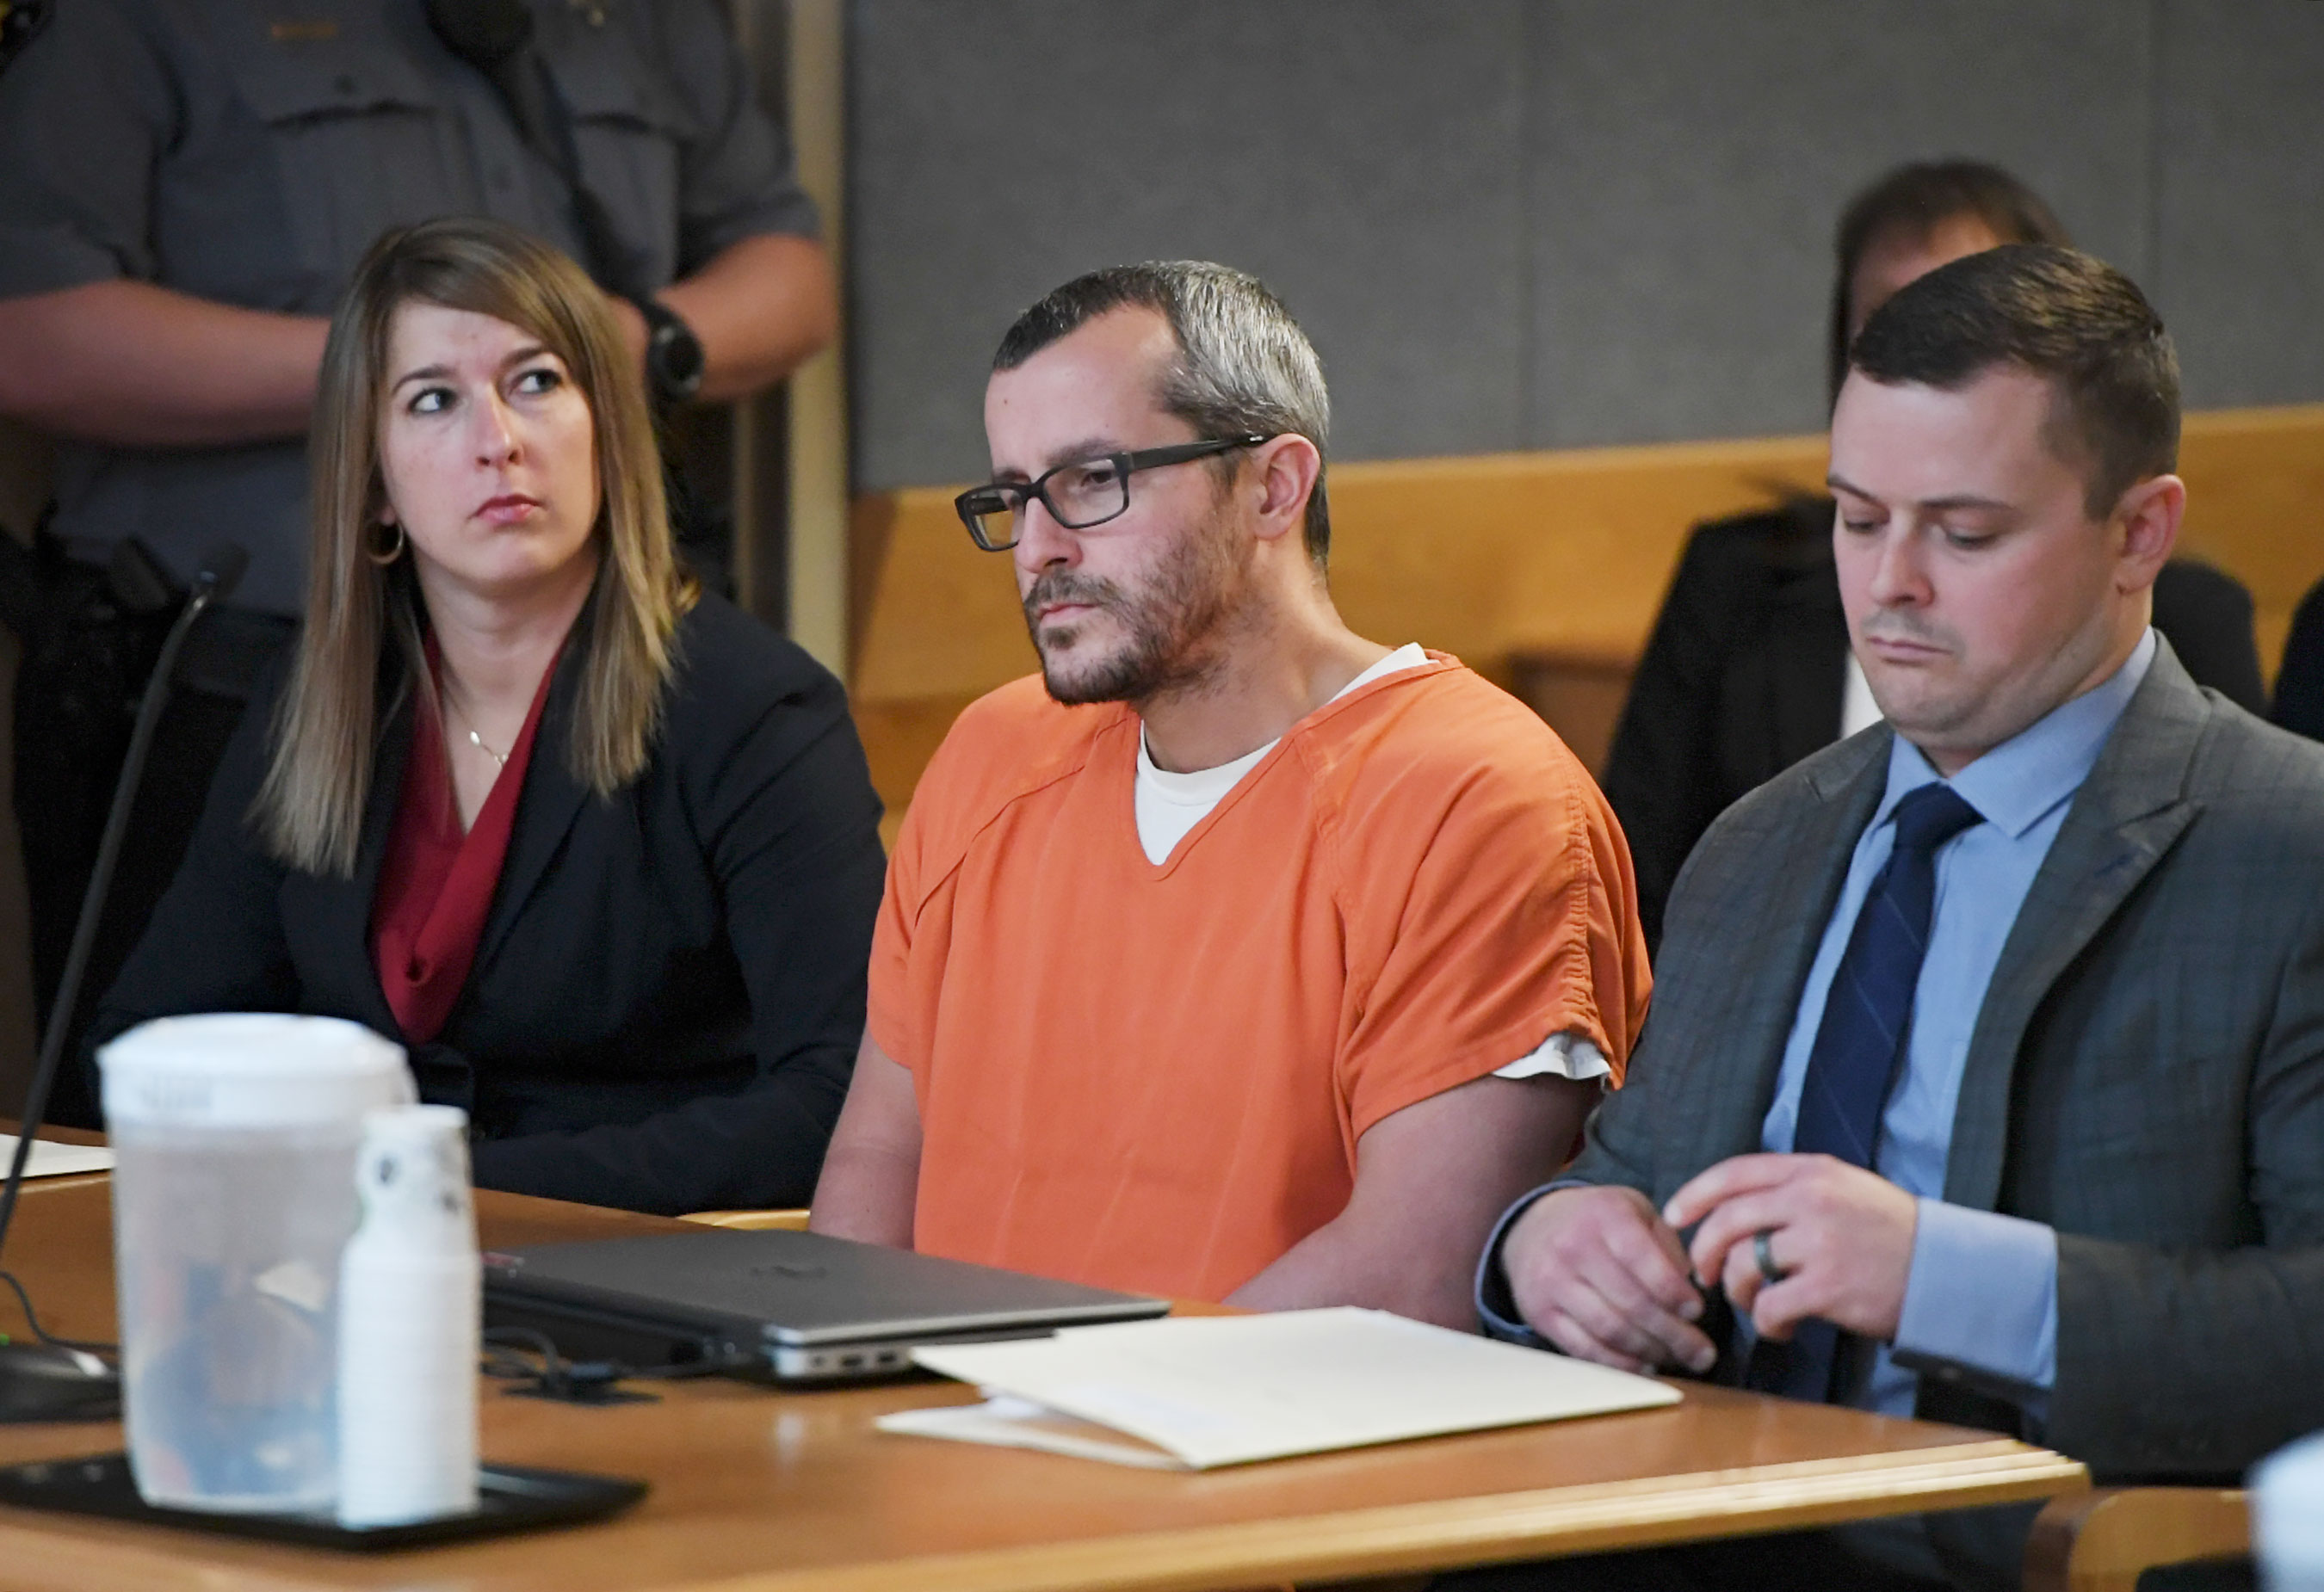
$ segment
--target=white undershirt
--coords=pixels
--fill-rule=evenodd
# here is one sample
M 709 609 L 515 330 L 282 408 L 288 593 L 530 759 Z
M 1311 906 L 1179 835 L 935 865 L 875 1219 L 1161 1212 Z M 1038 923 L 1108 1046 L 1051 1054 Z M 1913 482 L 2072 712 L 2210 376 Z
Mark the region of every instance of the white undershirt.
M 1141 848 L 1150 863 L 1160 866 L 1177 846 L 1279 742 L 1269 742 L 1240 758 L 1211 768 L 1182 773 L 1161 769 L 1151 759 L 1142 728 L 1135 781 L 1135 819 Z M 1517 1079 L 1547 1073 L 1583 1081 L 1610 1074 L 1610 1068 L 1593 1043 L 1582 1034 L 1563 1032 L 1550 1036 L 1537 1050 L 1496 1071 L 1497 1075 Z M 1388 653 L 1351 680 L 1330 700 L 1336 701 L 1382 677 L 1428 664 L 1427 655 L 1417 643 L 1408 643 Z
M 1840 739 L 1844 740 L 1881 722 L 1884 716 L 1869 688 L 1868 678 L 1851 647 L 1845 654 L 1844 686 L 1840 718 Z
M 1240 758 L 1213 768 L 1185 773 L 1164 770 L 1152 761 L 1142 728 L 1135 789 L 1136 820 L 1142 849 L 1151 864 L 1159 866 L 1177 845 L 1280 741 L 1269 742 Z M 1334 702 L 1388 675 L 1424 666 L 1429 661 L 1424 649 L 1416 643 L 1397 648 L 1356 676 L 1330 700 Z

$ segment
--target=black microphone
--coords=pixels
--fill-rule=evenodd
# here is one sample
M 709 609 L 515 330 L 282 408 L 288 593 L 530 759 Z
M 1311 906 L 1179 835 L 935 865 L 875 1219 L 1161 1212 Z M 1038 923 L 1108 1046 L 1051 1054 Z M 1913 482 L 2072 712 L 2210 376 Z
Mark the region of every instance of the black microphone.
M 248 567 L 248 553 L 240 546 L 226 543 L 203 558 L 179 616 L 168 631 L 137 711 L 130 739 L 18 1128 L 19 1136 L 5 1187 L 0 1189 L 0 1254 L 4 1249 L 36 1134 L 43 1121 L 132 810 L 162 710 L 171 695 L 176 662 L 191 628 L 205 611 L 229 594 Z M 35 1343 L 0 1342 L 0 1423 L 38 1421 L 114 1419 L 119 1410 L 118 1372 L 90 1351 L 97 1347 L 53 1338 L 41 1328 L 22 1283 L 4 1270 L 0 1275 L 15 1293 Z

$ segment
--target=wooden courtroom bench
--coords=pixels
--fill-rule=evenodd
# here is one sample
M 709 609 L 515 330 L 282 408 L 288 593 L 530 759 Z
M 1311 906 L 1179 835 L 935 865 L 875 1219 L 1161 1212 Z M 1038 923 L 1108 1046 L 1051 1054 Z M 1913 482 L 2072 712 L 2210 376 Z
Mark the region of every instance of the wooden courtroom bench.
M 2023 1592 L 2138 1592 L 2142 1575 L 2172 1567 L 2231 1561 L 2251 1548 L 2248 1500 L 2242 1491 L 2182 1486 L 2103 1487 L 2053 1500 L 2039 1514 L 2027 1547 Z M 2211 1584 L 2230 1584 L 2230 1577 L 2222 1573 Z
M 1599 752 L 1690 526 L 1795 492 L 1819 490 L 1825 467 L 1824 438 L 1816 436 L 1333 465 L 1328 477 L 1334 529 L 1331 581 L 1342 613 L 1357 631 L 1391 644 L 1413 639 L 1450 652 L 1541 707 L 1590 762 Z M 864 494 L 853 505 L 853 698 L 891 835 L 922 769 L 961 706 L 1034 667 L 1005 557 L 977 551 L 952 512 L 954 486 Z M 2191 500 L 2182 548 L 2238 575 L 2253 591 L 2263 667 L 2272 678 L 2294 604 L 2324 570 L 2324 404 L 2190 414 L 2181 460 Z

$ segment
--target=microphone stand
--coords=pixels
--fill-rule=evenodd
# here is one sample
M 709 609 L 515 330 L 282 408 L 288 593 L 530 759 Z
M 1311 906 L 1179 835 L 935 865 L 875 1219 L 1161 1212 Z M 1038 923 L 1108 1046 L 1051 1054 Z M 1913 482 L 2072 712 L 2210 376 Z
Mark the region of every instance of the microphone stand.
M 247 554 L 231 544 L 206 558 L 180 612 L 167 633 L 138 710 L 27 1097 L 11 1166 L 0 1196 L 0 1252 L 4 1250 L 37 1131 L 43 1121 L 93 949 L 102 912 L 159 720 L 171 692 L 176 662 L 192 626 L 208 608 L 229 594 L 247 566 Z M 23 1307 L 33 1342 L 0 1341 L 0 1424 L 34 1421 L 111 1420 L 118 1414 L 119 1375 L 88 1346 L 54 1338 L 41 1328 L 23 1287 L 10 1273 L 0 1272 Z

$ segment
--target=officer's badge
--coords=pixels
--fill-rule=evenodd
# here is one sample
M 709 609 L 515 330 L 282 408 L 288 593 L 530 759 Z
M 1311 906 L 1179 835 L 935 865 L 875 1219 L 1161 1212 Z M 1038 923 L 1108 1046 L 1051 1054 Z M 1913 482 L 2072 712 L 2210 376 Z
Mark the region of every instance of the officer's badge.
M 0 0 L 0 71 L 5 71 L 8 66 L 46 23 L 52 9 L 53 0 Z

